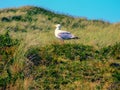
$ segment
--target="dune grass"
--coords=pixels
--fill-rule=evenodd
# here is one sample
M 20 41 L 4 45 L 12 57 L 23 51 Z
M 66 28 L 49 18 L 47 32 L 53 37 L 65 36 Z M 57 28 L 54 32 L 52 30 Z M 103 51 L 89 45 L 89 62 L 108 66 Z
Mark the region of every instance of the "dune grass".
M 60 90 L 97 90 L 118 90 L 120 87 L 120 46 L 120 23 L 113 24 L 99 20 L 88 20 L 85 18 L 75 18 L 71 16 L 63 15 L 54 13 L 45 9 L 36 7 L 26 6 L 26 7 L 6 9 L 0 10 L 0 89 L 21 90 L 43 90 L 50 89 L 55 90 L 53 89 Z M 54 31 L 55 29 L 54 25 L 59 23 L 63 25 L 62 29 L 69 31 L 80 38 L 76 40 L 65 40 L 63 45 L 54 35 Z

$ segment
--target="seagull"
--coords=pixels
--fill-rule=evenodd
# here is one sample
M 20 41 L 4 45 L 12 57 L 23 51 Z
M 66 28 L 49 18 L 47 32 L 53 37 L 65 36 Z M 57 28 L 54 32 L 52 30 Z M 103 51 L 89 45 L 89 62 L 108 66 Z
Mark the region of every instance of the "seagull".
M 71 32 L 61 30 L 61 26 L 62 25 L 58 24 L 54 26 L 56 26 L 55 32 L 55 36 L 60 39 L 63 40 L 74 39 L 78 39 L 78 37 L 77 37 L 70 33 Z

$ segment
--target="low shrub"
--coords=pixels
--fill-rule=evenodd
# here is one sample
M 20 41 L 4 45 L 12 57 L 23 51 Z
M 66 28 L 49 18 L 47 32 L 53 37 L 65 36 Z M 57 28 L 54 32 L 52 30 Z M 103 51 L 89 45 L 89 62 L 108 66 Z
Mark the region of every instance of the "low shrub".
M 99 55 L 100 55 L 104 58 L 106 58 L 111 57 L 116 59 L 120 59 L 120 43 L 116 43 L 115 45 L 111 46 L 105 47 L 99 50 Z
M 113 46 L 111 46 L 105 47 L 99 50 L 95 50 L 92 46 L 83 45 L 79 44 L 62 44 L 64 45 L 57 44 L 53 44 L 48 46 L 37 48 L 31 48 L 27 51 L 26 56 L 30 61 L 34 62 L 34 65 L 36 61 L 37 62 L 44 64 L 42 63 L 46 64 L 45 63 L 47 64 L 61 57 L 65 59 L 74 60 L 78 60 L 82 61 L 83 60 L 98 59 L 103 60 L 101 59 L 113 58 L 119 56 L 120 54 L 119 49 L 120 51 L 119 47 L 120 45 L 118 44 L 117 44 Z
M 22 20 L 22 16 L 20 15 L 16 16 L 3 17 L 1 19 L 2 22 L 6 22 L 17 21 L 21 21 Z
M 120 72 L 119 71 L 115 71 L 112 75 L 115 79 L 115 81 L 119 82 L 120 80 Z
M 0 35 L 0 73 L 1 75 L 5 73 L 6 71 L 6 73 L 5 77 L 0 77 L 0 87 L 2 87 L 2 89 L 5 89 L 8 83 L 9 84 L 12 80 L 13 82 L 12 78 L 11 71 L 10 73 L 9 66 L 13 63 L 13 59 L 14 53 L 16 49 L 17 43 L 18 45 L 18 40 L 15 40 L 11 38 L 8 31 L 3 35 Z
M 93 57 L 94 50 L 93 47 L 89 46 L 82 45 L 78 44 L 66 44 L 62 45 L 56 44 L 58 45 L 54 44 L 56 45 L 51 45 L 51 47 L 47 47 L 48 49 L 52 49 L 53 50 L 52 54 L 53 53 L 59 57 L 60 56 L 65 57 L 63 58 L 67 58 L 71 60 L 79 59 L 80 60 L 85 60 L 89 59 Z
M 93 47 L 83 45 L 73 44 L 66 44 L 62 45 L 58 44 L 52 44 L 54 45 L 44 46 L 46 47 L 35 48 L 33 47 L 28 50 L 25 55 L 28 59 L 29 60 L 35 65 L 38 66 L 39 64 L 46 65 L 53 64 L 53 63 L 57 64 L 57 62 L 58 64 L 57 59 L 61 57 L 65 59 L 76 60 L 81 60 L 79 61 L 86 60 L 87 60 L 94 57 L 94 51 Z
M 10 34 L 9 36 L 9 31 L 7 31 L 4 35 L 0 35 L 0 48 L 3 47 L 9 47 L 14 45 L 18 43 L 18 40 L 15 40 L 11 39 Z
M 1 21 L 5 22 L 9 22 L 10 21 L 9 18 L 5 17 L 3 17 L 2 16 Z
M 39 49 L 35 48 L 30 48 L 26 54 L 26 56 L 33 64 L 37 66 L 38 65 L 40 64 L 41 58 L 39 54 Z

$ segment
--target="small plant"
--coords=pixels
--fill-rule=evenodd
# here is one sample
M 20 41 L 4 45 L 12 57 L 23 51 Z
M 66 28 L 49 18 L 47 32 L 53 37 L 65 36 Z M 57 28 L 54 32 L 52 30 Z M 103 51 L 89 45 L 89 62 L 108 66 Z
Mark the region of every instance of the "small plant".
M 18 21 L 20 21 L 22 18 L 22 16 L 18 15 L 20 16 L 12 16 L 11 18 L 12 22 L 13 20 Z
M 13 44 L 11 39 L 8 33 L 8 30 L 4 35 L 0 35 L 0 43 L 1 41 L 0 46 L 2 47 L 9 46 L 7 47 L 12 46 L 12 44 Z
M 112 76 L 116 79 L 115 80 L 119 82 L 120 80 L 120 72 L 116 71 L 115 71 Z
M 102 57 L 106 58 L 110 57 L 118 59 L 120 58 L 120 43 L 116 43 L 115 45 L 111 46 L 105 47 L 99 50 L 99 55 L 100 53 Z
M 5 22 L 9 22 L 10 21 L 9 18 L 5 17 L 2 17 L 1 21 Z
M 41 58 L 39 54 L 39 49 L 35 48 L 32 48 L 27 51 L 26 56 L 34 65 L 38 66 L 40 64 L 41 60 Z

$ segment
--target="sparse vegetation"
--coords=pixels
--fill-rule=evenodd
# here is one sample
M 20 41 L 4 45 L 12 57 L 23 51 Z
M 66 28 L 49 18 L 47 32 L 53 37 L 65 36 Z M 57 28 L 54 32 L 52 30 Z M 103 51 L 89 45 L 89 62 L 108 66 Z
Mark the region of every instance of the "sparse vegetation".
M 0 10 L 0 89 L 3 90 L 7 89 L 14 90 L 29 90 L 33 89 L 38 90 L 50 90 L 48 89 L 64 90 L 68 89 L 69 90 L 108 90 L 119 90 L 120 86 L 120 27 L 120 23 L 113 24 L 99 20 L 88 20 L 85 18 L 75 18 L 71 16 L 53 13 L 53 12 L 37 7 L 26 6 L 26 7 L 8 9 L 4 9 Z M 71 32 L 81 38 L 77 40 L 66 40 L 62 45 L 54 36 L 54 30 L 55 28 L 53 24 L 60 23 L 64 26 L 63 29 L 66 29 Z

